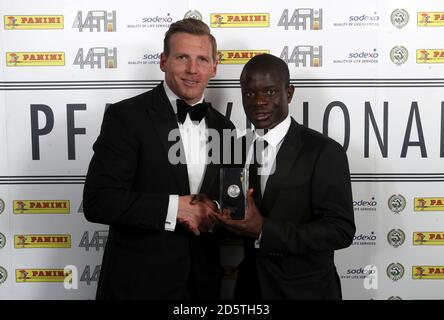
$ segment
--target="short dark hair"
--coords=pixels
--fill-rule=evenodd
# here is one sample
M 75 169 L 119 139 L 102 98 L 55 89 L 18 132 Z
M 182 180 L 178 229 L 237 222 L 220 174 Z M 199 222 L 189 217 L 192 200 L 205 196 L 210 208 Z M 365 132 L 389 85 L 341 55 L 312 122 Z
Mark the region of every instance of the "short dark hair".
M 217 45 L 216 40 L 212 34 L 211 35 L 210 29 L 207 24 L 197 19 L 191 18 L 186 18 L 175 22 L 171 24 L 168 30 L 165 35 L 164 42 L 164 46 L 163 53 L 167 56 L 169 55 L 170 47 L 169 41 L 172 35 L 176 33 L 182 33 L 180 32 L 196 35 L 207 35 L 211 41 L 212 47 L 212 56 L 214 61 L 216 61 L 217 53 Z
M 240 78 L 241 84 L 245 76 L 246 72 L 255 72 L 260 71 L 265 72 L 276 71 L 280 75 L 281 75 L 284 82 L 287 87 L 290 85 L 290 74 L 288 66 L 286 62 L 279 58 L 273 55 L 269 54 L 261 54 L 255 56 L 248 61 L 245 65 L 242 71 Z

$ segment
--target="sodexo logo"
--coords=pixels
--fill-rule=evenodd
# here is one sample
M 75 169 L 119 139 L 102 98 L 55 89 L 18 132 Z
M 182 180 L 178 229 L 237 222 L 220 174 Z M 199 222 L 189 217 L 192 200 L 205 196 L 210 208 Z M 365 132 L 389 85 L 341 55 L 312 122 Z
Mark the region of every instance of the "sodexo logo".
M 376 245 L 377 236 L 376 236 L 374 231 L 372 231 L 368 234 L 357 234 L 354 236 L 352 245 Z
M 373 197 L 369 200 L 365 199 L 355 200 L 353 202 L 354 211 L 367 212 L 372 212 L 376 211 L 376 208 L 378 203 L 375 199 L 375 197 Z
M 363 280 L 364 282 L 364 287 L 367 289 L 376 289 L 377 287 L 377 269 L 375 265 L 365 265 L 367 266 L 356 268 L 351 268 L 347 269 L 345 275 L 341 276 L 341 279 L 359 280 Z
M 351 22 L 375 22 L 379 21 L 380 17 L 375 13 L 372 15 L 368 15 L 364 14 L 360 15 L 350 15 L 348 21 Z
M 376 59 L 380 56 L 379 55 L 376 48 L 371 51 L 350 52 L 348 56 L 349 59 Z
M 173 20 L 169 13 L 166 13 L 168 14 L 164 17 L 157 16 L 151 17 L 143 17 L 142 20 L 143 23 L 172 23 Z
M 160 59 L 161 53 L 147 53 L 143 55 L 143 64 L 160 64 Z

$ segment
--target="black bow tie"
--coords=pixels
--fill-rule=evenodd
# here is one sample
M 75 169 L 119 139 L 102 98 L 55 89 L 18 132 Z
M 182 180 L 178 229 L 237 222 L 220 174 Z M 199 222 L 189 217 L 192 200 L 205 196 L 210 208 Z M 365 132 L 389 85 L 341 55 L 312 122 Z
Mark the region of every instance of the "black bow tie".
M 183 124 L 186 118 L 187 114 L 189 114 L 191 120 L 200 122 L 204 117 L 206 113 L 207 107 L 208 109 L 208 104 L 204 102 L 191 106 L 181 99 L 177 99 L 177 114 L 178 122 Z

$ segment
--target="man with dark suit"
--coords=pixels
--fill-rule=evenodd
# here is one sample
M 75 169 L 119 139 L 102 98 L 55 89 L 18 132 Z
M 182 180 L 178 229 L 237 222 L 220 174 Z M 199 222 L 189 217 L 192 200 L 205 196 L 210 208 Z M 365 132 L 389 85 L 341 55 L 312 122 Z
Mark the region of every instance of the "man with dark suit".
M 340 282 L 334 263 L 334 250 L 347 247 L 351 244 L 355 231 L 351 187 L 348 163 L 345 151 L 337 142 L 297 123 L 287 112 L 295 89 L 289 82 L 289 70 L 285 62 L 271 54 L 257 55 L 245 65 L 240 78 L 243 105 L 247 117 L 255 126 L 255 144 L 264 148 L 251 148 L 247 159 L 254 159 L 250 165 L 250 188 L 247 192 L 247 212 L 244 220 L 232 220 L 226 210 L 217 218 L 222 225 L 244 237 L 244 258 L 239 267 L 234 296 L 238 299 L 342 299 Z
M 165 36 L 163 53 L 161 54 L 160 67 L 165 74 L 165 81 L 152 90 L 110 106 L 104 116 L 100 134 L 94 145 L 94 154 L 89 167 L 84 188 L 84 212 L 88 221 L 110 225 L 109 234 L 103 259 L 97 293 L 97 299 L 218 299 L 220 295 L 220 260 L 217 240 L 211 231 L 214 224 L 212 216 L 216 207 L 209 198 L 217 199 L 219 190 L 219 165 L 215 163 L 206 164 L 207 155 L 207 135 L 210 128 L 222 134 L 223 129 L 233 129 L 232 123 L 206 103 L 202 103 L 204 91 L 210 78 L 215 77 L 217 65 L 215 40 L 206 24 L 196 19 L 184 19 L 171 25 Z M 179 152 L 171 152 L 178 144 Z M 192 196 L 199 193 L 206 194 L 198 197 Z

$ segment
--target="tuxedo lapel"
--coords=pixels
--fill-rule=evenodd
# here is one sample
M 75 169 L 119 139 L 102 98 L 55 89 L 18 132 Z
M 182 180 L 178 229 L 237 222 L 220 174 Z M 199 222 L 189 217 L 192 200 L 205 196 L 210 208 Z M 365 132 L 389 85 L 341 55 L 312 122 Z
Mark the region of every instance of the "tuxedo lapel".
M 171 169 L 173 170 L 174 176 L 179 187 L 180 195 L 186 195 L 190 193 L 188 175 L 184 148 L 181 139 L 172 141 L 167 140 L 171 130 L 176 130 L 179 135 L 179 130 L 175 114 L 167 97 L 162 84 L 161 84 L 152 90 L 152 99 L 151 104 L 147 103 L 148 107 L 148 112 L 165 150 L 166 154 L 169 154 L 170 149 L 177 143 L 179 143 L 180 153 L 180 162 L 177 164 L 171 164 Z M 175 134 L 173 138 L 178 137 Z
M 201 185 L 200 192 L 205 193 L 209 191 L 213 183 L 219 172 L 220 165 L 216 163 L 210 162 L 206 166 L 204 177 Z M 218 151 L 220 156 L 219 161 L 222 161 L 223 139 L 223 133 L 220 125 L 217 120 L 215 112 L 216 112 L 210 105 L 208 109 L 205 118 L 208 130 L 209 129 L 217 130 L 220 140 L 220 149 L 216 151 Z M 208 155 L 212 158 L 212 153 Z
M 269 175 L 262 199 L 262 207 L 264 210 L 263 215 L 267 216 L 269 209 L 273 203 L 273 198 L 276 198 L 276 186 L 282 184 L 285 180 L 289 178 L 289 172 L 298 156 L 302 146 L 300 125 L 296 123 L 297 122 L 291 118 L 291 125 L 284 139 L 276 157 L 274 174 Z

